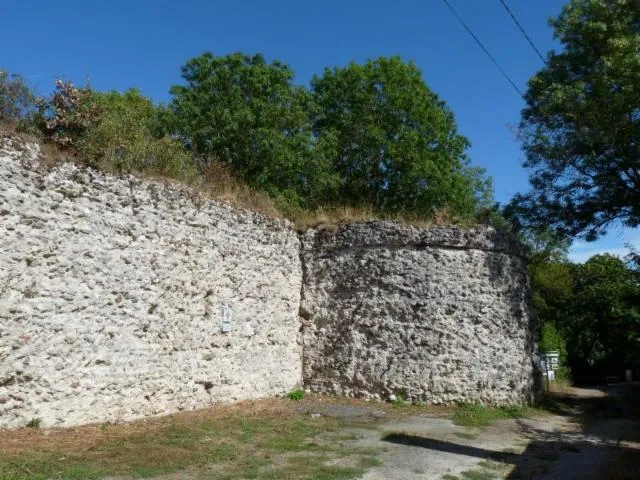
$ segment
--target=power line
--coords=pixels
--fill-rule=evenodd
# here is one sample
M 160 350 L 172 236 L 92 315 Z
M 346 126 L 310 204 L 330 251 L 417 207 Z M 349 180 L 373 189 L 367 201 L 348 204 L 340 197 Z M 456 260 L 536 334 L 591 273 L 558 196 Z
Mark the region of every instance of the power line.
M 448 1 L 449 0 L 442 0 L 445 4 L 451 11 L 462 25 L 485 53 L 499 70 L 502 74 L 522 98 L 524 96 L 523 92 L 520 89 L 500 65 L 474 33 Z
M 505 9 L 512 19 L 523 35 L 534 50 L 543 63 L 546 64 L 546 61 L 544 57 L 533 41 L 526 32 L 504 0 L 500 0 Z

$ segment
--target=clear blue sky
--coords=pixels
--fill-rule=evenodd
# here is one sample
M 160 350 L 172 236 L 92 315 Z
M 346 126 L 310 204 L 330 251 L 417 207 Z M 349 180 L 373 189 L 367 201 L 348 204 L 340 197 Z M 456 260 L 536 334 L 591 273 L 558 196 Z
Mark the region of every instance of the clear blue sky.
M 484 166 L 494 179 L 496 199 L 506 203 L 514 193 L 527 190 L 527 175 L 521 166 L 523 156 L 513 134 L 523 101 L 462 27 L 441 0 L 345 0 L 303 1 L 279 0 L 249 1 L 165 0 L 67 0 L 59 2 L 48 0 L 3 0 L 0 42 L 3 46 L 0 67 L 26 76 L 42 92 L 49 92 L 57 76 L 81 83 L 89 77 L 93 87 L 102 90 L 137 87 L 157 101 L 167 101 L 169 86 L 180 81 L 179 68 L 186 60 L 205 51 L 220 55 L 236 51 L 264 54 L 270 60 L 279 59 L 289 64 L 297 74 L 296 82 L 307 85 L 312 76 L 327 67 L 384 55 L 400 55 L 417 63 L 430 87 L 441 95 L 456 114 L 460 131 L 472 141 L 470 155 L 474 164 Z M 497 0 L 449 0 L 523 91 L 526 87 L 526 81 L 543 65 Z M 561 10 L 564 0 L 506 0 L 542 53 L 558 47 L 546 20 Z M 626 241 L 640 240 L 640 235 L 633 232 L 613 232 L 602 241 L 587 245 L 577 243 L 571 257 L 582 261 L 593 251 L 620 249 Z

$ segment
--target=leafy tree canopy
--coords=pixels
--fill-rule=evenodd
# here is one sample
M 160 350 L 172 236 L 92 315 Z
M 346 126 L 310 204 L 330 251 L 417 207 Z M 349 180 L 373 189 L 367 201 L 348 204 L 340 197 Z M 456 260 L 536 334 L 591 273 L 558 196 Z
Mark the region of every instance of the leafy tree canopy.
M 294 73 L 287 65 L 280 62 L 267 63 L 261 54 L 251 56 L 239 53 L 217 57 L 209 52 L 188 61 L 181 69 L 185 85 L 176 85 L 171 88 L 172 100 L 164 114 L 163 122 L 168 133 L 177 135 L 198 156 L 225 163 L 233 173 L 252 185 L 275 195 L 282 194 L 294 197 L 303 195 L 311 186 L 307 175 L 311 153 L 311 126 L 309 112 L 312 107 L 312 100 L 308 91 L 293 84 Z
M 458 133 L 453 113 L 425 83 L 419 70 L 414 63 L 406 63 L 398 57 L 381 58 L 361 64 L 352 63 L 343 68 L 326 69 L 323 75 L 312 79 L 312 93 L 319 108 L 314 121 L 314 133 L 325 149 L 333 172 L 338 174 L 341 182 L 338 194 L 343 201 L 353 204 L 367 204 L 383 210 L 418 212 L 428 215 L 438 210 L 449 210 L 456 215 L 469 215 L 475 213 L 480 205 L 486 206 L 491 196 L 491 186 L 481 169 L 471 167 L 465 152 L 470 142 Z
M 551 52 L 545 67 L 530 80 L 521 122 L 521 136 L 526 157 L 525 166 L 530 169 L 531 192 L 514 199 L 523 218 L 532 225 L 549 225 L 569 235 L 581 235 L 591 241 L 616 222 L 633 228 L 640 225 L 640 6 L 636 0 L 571 0 L 558 17 L 549 22 L 555 30 L 555 37 L 564 47 L 560 53 Z
M 0 70 L 0 121 L 13 122 L 18 122 L 33 115 L 36 109 L 38 98 L 22 76 L 17 74 L 9 74 L 8 72 Z
M 560 350 L 562 360 L 567 362 L 578 379 L 606 375 L 622 375 L 626 368 L 640 369 L 640 359 L 637 354 L 640 344 L 640 278 L 636 269 L 619 258 L 609 255 L 595 255 L 583 264 L 573 264 L 565 260 L 549 259 L 532 263 L 530 267 L 533 289 L 533 307 L 541 326 L 541 347 Z

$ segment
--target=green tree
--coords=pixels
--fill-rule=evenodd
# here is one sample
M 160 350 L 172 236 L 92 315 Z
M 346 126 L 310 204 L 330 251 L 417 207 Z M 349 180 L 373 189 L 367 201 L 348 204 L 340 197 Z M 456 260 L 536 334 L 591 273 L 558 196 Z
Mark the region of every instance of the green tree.
M 563 45 L 562 51 L 549 53 L 546 66 L 530 80 L 521 122 L 521 137 L 526 157 L 525 166 L 530 169 L 531 192 L 514 199 L 524 218 L 531 224 L 549 225 L 571 235 L 581 235 L 591 241 L 616 222 L 633 228 L 640 224 L 640 87 L 640 8 L 637 0 L 571 0 L 556 19 L 549 20 L 556 37 Z
M 317 141 L 325 146 L 332 170 L 340 179 L 339 199 L 349 204 L 365 204 L 381 210 L 404 211 L 428 215 L 442 209 L 461 216 L 475 214 L 480 206 L 489 206 L 492 187 L 481 169 L 471 167 L 465 153 L 470 141 L 458 133 L 453 113 L 426 84 L 420 71 L 413 62 L 407 63 L 398 57 L 382 58 L 361 64 L 352 63 L 343 68 L 326 69 L 321 77 L 315 76 L 312 81 L 312 92 L 319 109 L 314 121 L 314 131 Z
M 165 127 L 165 131 L 180 138 L 188 148 L 200 157 L 223 162 L 236 175 L 251 185 L 274 195 L 283 195 L 298 203 L 313 196 L 313 190 L 325 184 L 317 163 L 312 162 L 312 143 L 310 113 L 313 103 L 308 91 L 293 84 L 294 74 L 288 66 L 280 62 L 267 63 L 262 55 L 251 56 L 240 53 L 219 57 L 206 53 L 189 61 L 181 68 L 185 85 L 176 85 L 171 88 L 172 100 L 162 116 L 161 122 Z
M 574 368 L 578 372 L 598 372 L 603 374 L 622 373 L 625 367 L 640 367 L 640 358 L 638 354 L 640 347 L 640 292 L 636 272 L 628 267 L 622 259 L 609 255 L 596 255 L 583 264 L 576 267 L 574 281 L 574 296 L 572 304 L 572 321 L 565 324 L 564 328 L 571 340 L 567 346 Z
M 537 322 L 540 342 L 539 347 L 540 351 L 556 350 L 560 355 L 560 369 L 557 373 L 560 379 L 569 377 L 567 369 L 569 362 L 566 345 L 567 341 L 566 333 L 563 329 L 571 312 L 571 304 L 573 297 L 573 288 L 575 265 L 569 262 L 567 257 L 569 245 L 569 241 L 550 230 L 544 230 L 539 232 L 525 231 L 518 232 L 522 240 L 528 247 L 530 254 L 529 268 L 532 290 L 532 309 Z
M 17 74 L 9 74 L 8 72 L 0 70 L 0 121 L 15 123 L 22 121 L 29 121 L 37 110 L 38 98 L 22 76 Z
M 583 264 L 573 264 L 565 259 L 541 255 L 535 257 L 530 266 L 533 291 L 532 302 L 534 311 L 540 326 L 540 349 L 560 350 L 562 364 L 569 366 L 578 380 L 582 378 L 615 375 L 621 376 L 626 368 L 640 369 L 640 357 L 637 353 L 640 349 L 640 287 L 638 272 L 619 258 L 609 255 L 595 255 Z

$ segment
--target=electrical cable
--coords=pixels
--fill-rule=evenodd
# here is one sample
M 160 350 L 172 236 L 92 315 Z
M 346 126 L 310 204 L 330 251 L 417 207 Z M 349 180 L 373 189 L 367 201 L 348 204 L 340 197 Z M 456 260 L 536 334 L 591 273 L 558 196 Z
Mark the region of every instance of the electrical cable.
M 512 19 L 521 32 L 543 63 L 546 64 L 546 61 L 544 57 L 533 41 L 524 29 L 511 10 L 504 0 L 500 0 L 505 9 Z
M 448 0 L 442 0 L 445 4 L 451 11 L 462 25 L 485 53 L 520 96 L 524 98 L 524 95 L 522 91 L 515 83 L 503 68 L 499 64 L 484 45 L 474 33 L 471 29 L 464 21 L 455 9 L 451 5 Z

